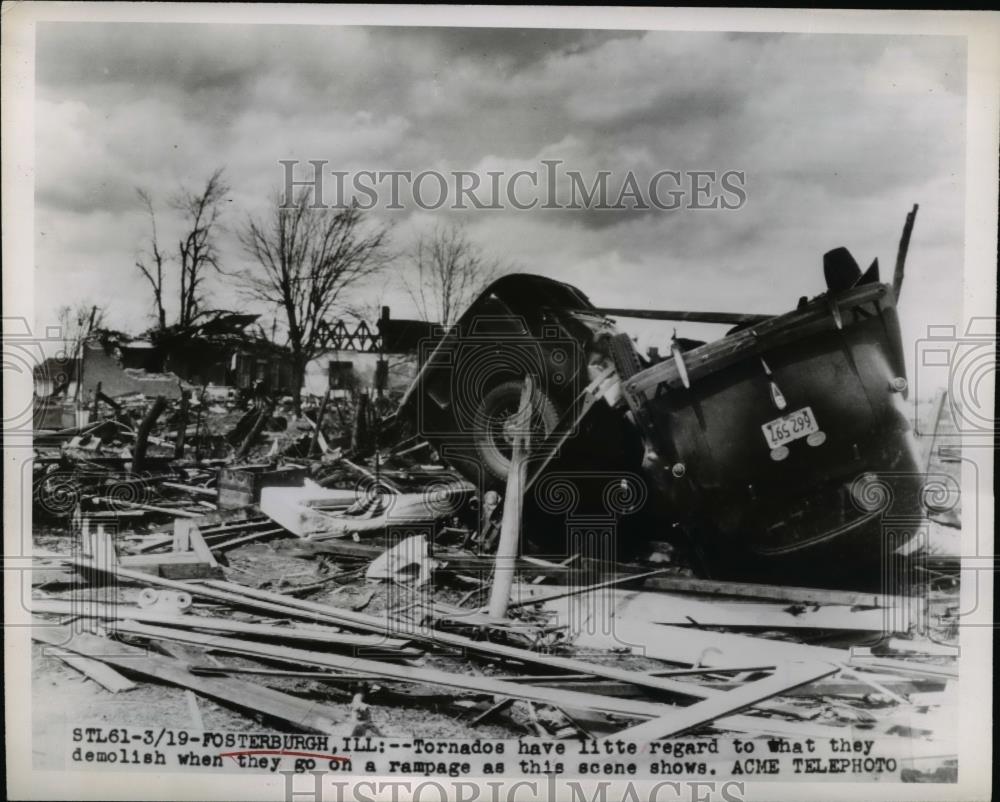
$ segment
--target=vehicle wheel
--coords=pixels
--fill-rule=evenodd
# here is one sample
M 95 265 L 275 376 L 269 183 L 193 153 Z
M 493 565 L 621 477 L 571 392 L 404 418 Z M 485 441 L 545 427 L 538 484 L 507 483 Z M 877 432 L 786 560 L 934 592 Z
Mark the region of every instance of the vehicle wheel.
M 476 420 L 482 422 L 474 433 L 474 440 L 478 456 L 489 475 L 498 480 L 505 481 L 509 470 L 512 448 L 512 438 L 505 425 L 518 411 L 523 384 L 520 380 L 510 380 L 497 385 L 484 395 L 476 411 Z M 532 431 L 532 447 L 556 428 L 561 413 L 549 396 L 543 391 L 536 394 Z

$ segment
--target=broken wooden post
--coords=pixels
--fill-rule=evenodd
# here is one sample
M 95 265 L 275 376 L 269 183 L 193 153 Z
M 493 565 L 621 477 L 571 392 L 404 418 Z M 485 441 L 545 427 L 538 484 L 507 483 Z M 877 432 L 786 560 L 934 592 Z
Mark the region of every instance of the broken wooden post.
M 489 605 L 489 616 L 495 619 L 506 618 L 515 569 L 515 565 L 519 547 L 524 488 L 527 477 L 527 450 L 530 430 L 533 386 L 530 374 L 525 379 L 519 406 L 515 419 L 510 466 L 508 470 L 506 490 L 495 563 L 495 570 Z
M 186 432 L 188 421 L 189 402 L 190 392 L 182 389 L 182 393 L 180 405 L 178 429 L 175 442 L 174 458 L 179 459 L 183 457 Z
M 137 432 L 133 456 L 133 472 L 137 473 L 141 471 L 145 458 L 149 435 L 156 421 L 167 405 L 166 397 L 158 396 L 153 403 L 141 422 Z
M 240 460 L 245 457 L 255 440 L 260 434 L 271 415 L 276 402 L 272 399 L 262 405 L 260 409 L 260 414 L 234 455 L 235 460 Z
M 94 421 L 98 419 L 100 401 L 102 393 L 102 383 L 98 381 L 96 388 L 94 397 L 92 414 Z
M 199 396 L 199 403 L 197 412 L 194 437 L 195 441 L 195 458 L 196 462 L 201 462 L 201 437 L 202 417 L 205 406 L 207 386 L 203 385 L 202 390 Z
M 893 279 L 893 283 L 894 297 L 898 300 L 904 275 L 904 268 L 910 239 L 915 219 L 919 206 L 918 204 L 914 204 L 913 208 L 907 215 L 903 230 L 899 244 Z
M 364 450 L 368 444 L 369 436 L 368 418 L 369 402 L 369 395 L 365 391 L 359 394 L 352 436 L 351 451 L 358 452 Z
M 325 393 L 319 409 L 315 423 L 315 427 L 306 456 L 311 456 L 316 449 L 321 432 L 321 426 L 331 394 L 331 390 L 329 387 Z

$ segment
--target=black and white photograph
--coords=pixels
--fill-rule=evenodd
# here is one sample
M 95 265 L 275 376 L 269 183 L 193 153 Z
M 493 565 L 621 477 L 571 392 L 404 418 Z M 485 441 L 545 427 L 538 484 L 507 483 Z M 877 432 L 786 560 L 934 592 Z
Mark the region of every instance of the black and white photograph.
M 6 770 L 10 798 L 662 802 L 769 799 L 987 800 L 991 797 L 998 112 L 1000 108 L 1000 16 L 991 12 L 841 12 L 580 8 L 37 3 L 3 5 L 3 269 Z

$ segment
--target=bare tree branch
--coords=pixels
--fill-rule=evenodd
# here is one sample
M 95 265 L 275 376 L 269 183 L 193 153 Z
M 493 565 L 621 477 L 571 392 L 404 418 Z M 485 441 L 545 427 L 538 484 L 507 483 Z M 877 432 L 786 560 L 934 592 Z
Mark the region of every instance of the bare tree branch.
M 477 296 L 493 281 L 509 269 L 500 261 L 487 257 L 479 247 L 469 239 L 464 228 L 457 225 L 437 226 L 432 233 L 420 237 L 409 256 L 408 271 L 402 276 L 402 283 L 417 309 L 418 315 L 425 321 L 439 323 L 446 327 L 451 326 Z
M 170 202 L 171 207 L 182 216 L 185 233 L 178 241 L 176 259 L 179 290 L 178 325 L 185 328 L 191 325 L 205 313 L 202 289 L 208 268 L 220 271 L 219 257 L 215 242 L 224 200 L 230 189 L 223 180 L 223 171 L 219 168 L 210 176 L 203 189 L 196 194 L 183 189 Z M 158 327 L 161 331 L 167 328 L 165 304 L 167 272 L 166 266 L 173 261 L 160 248 L 156 215 L 150 194 L 145 189 L 137 189 L 137 193 L 150 218 L 150 252 L 136 260 L 136 267 L 151 286 Z
M 341 209 L 310 208 L 308 193 L 302 192 L 291 207 L 282 207 L 276 195 L 273 201 L 273 209 L 266 220 L 248 218 L 238 235 L 245 252 L 254 264 L 243 274 L 246 294 L 253 299 L 280 307 L 284 315 L 289 347 L 292 353 L 294 396 L 298 408 L 306 364 L 329 346 L 331 332 L 328 323 L 350 287 L 382 270 L 387 261 L 388 230 L 383 227 L 366 227 L 363 212 L 355 208 Z
M 64 305 L 57 310 L 57 319 L 66 351 L 75 367 L 74 379 L 77 383 L 75 393 L 78 397 L 80 391 L 82 353 L 84 344 L 95 332 L 104 327 L 105 308 L 89 301 L 83 301 L 74 306 Z
M 203 190 L 196 194 L 183 190 L 172 202 L 172 206 L 183 215 L 186 221 L 187 232 L 178 243 L 178 252 L 180 267 L 180 306 L 178 323 L 182 326 L 188 326 L 195 322 L 202 313 L 203 297 L 199 289 L 204 280 L 206 267 L 219 271 L 218 253 L 215 244 L 215 235 L 224 199 L 230 189 L 223 179 L 223 170 L 217 169 L 209 178 Z
M 150 246 L 151 250 L 152 266 L 148 266 L 141 258 L 136 261 L 136 266 L 151 285 L 158 326 L 161 330 L 166 328 L 166 314 L 163 301 L 164 293 L 164 254 L 160 251 L 155 211 L 151 197 L 145 189 L 137 188 L 136 192 L 146 209 L 150 219 L 151 231 Z

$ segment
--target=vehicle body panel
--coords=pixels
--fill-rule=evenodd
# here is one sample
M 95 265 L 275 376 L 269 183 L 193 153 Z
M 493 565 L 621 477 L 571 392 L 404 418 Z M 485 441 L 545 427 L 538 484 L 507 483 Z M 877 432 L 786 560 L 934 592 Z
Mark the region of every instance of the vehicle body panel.
M 694 533 L 717 564 L 782 560 L 795 565 L 798 553 L 823 545 L 853 561 L 878 564 L 882 558 L 882 512 L 865 505 L 858 495 L 879 474 L 893 475 L 893 516 L 920 516 L 918 454 L 901 402 L 905 389 L 905 371 L 891 287 L 870 283 L 832 296 L 823 295 L 788 315 L 779 316 L 682 354 L 690 387 L 685 387 L 676 363 L 669 359 L 629 378 L 623 388 L 634 415 L 662 462 L 655 481 L 679 521 Z M 808 406 L 824 437 L 790 441 L 783 458 L 776 460 L 761 427 L 768 422 Z M 785 406 L 779 407 L 770 389 L 774 383 Z M 856 537 L 864 541 L 864 549 L 846 543 Z M 820 565 L 818 573 L 830 572 L 832 566 Z

